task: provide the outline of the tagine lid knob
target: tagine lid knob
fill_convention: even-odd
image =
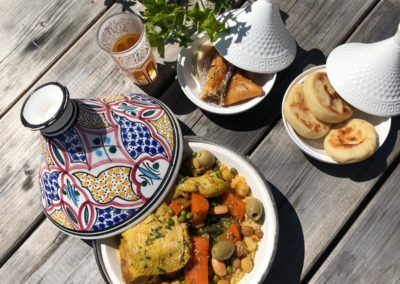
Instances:
[[[48,83],[34,90],[28,97],[21,110],[21,120],[24,125],[33,130],[40,130],[43,135],[41,146],[42,154],[39,176],[41,202],[46,217],[61,230],[70,235],[86,239],[95,239],[113,236],[140,222],[162,203],[175,182],[181,162],[183,151],[183,138],[178,122],[170,110],[159,100],[141,94],[120,94],[108,96],[102,99],[70,99],[68,90],[59,83]]]

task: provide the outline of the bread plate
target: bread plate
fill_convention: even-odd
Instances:
[[[240,283],[261,283],[266,276],[272,264],[277,249],[278,233],[278,227],[277,210],[271,190],[265,181],[262,175],[248,159],[239,153],[232,149],[215,142],[196,137],[186,137],[185,139],[188,143],[189,147],[194,151],[207,150],[216,156],[216,158],[230,166],[236,168],[239,173],[245,177],[251,189],[253,196],[257,198],[262,202],[264,210],[261,228],[265,234],[258,244],[258,249],[254,261],[254,266],[253,270],[245,275],[240,281]],[[111,238],[96,240],[94,244],[95,255],[100,270],[106,282],[115,284],[118,283],[124,283],[122,276],[118,247],[119,245],[119,235]]]
[[[276,77],[276,73],[270,74],[255,74],[252,81],[262,87],[265,94],[263,96],[257,97],[243,103],[226,107],[211,104],[204,101],[199,98],[201,91],[201,87],[196,75],[196,57],[199,46],[209,39],[205,33],[194,35],[192,44],[187,48],[182,48],[177,61],[177,75],[179,83],[184,93],[188,98],[191,101],[200,108],[208,112],[224,115],[230,115],[243,112],[248,110],[260,103],[270,92],[274,84]]]
[[[308,139],[298,135],[296,131],[291,127],[285,118],[283,110],[283,106],[288,94],[292,87],[298,83],[303,82],[307,75],[313,72],[318,71],[326,71],[325,65],[321,65],[309,69],[305,71],[295,78],[293,82],[289,86],[286,91],[282,103],[282,118],[285,128],[289,135],[292,141],[304,152],[310,156],[320,161],[333,164],[340,164],[328,156],[324,150],[323,142],[325,137],[317,139]],[[365,113],[352,106],[353,110],[352,118],[359,118],[365,120],[369,122],[374,126],[377,133],[379,141],[378,145],[377,150],[382,146],[386,139],[389,133],[391,125],[391,118],[387,117],[380,117]]]

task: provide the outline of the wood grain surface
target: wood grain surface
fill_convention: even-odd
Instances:
[[[365,209],[342,240],[309,283],[377,283],[394,284],[400,282],[400,194],[399,186],[400,182],[400,166],[397,167],[390,177],[379,190],[375,197]]]
[[[24,92],[69,48],[93,23],[99,15],[108,9],[101,0],[74,1],[42,0],[29,1],[17,0],[2,0],[0,4],[1,17],[0,26],[0,91],[1,95],[0,106],[0,116],[19,99]]]
[[[2,166],[0,173],[0,213],[5,223],[15,223],[19,226],[11,226],[1,232],[0,237],[0,265],[3,261],[17,247],[24,238],[43,218],[38,197],[39,185],[37,181],[40,156],[40,133],[30,131],[22,126],[19,116],[23,100],[20,100],[0,121],[0,128],[4,134],[0,136],[0,162]],[[172,65],[167,62],[176,58],[178,50],[175,46],[168,46],[168,58],[158,60],[158,66],[160,73],[156,84],[140,88],[127,79],[124,79],[114,61],[104,52],[100,51],[95,38],[99,21],[111,14],[121,11],[121,5],[114,5],[79,41],[74,47],[70,49],[58,63],[54,65],[36,85],[50,81],[57,81],[68,87],[71,98],[90,98],[103,97],[110,94],[122,92],[148,93],[154,95],[160,94],[174,79],[174,73]],[[141,9],[140,5],[129,7],[133,12]]]
[[[304,155],[290,140],[280,120],[280,104],[286,88],[297,75],[310,66],[324,64],[326,55],[336,46],[346,41],[374,41],[389,37],[393,34],[400,20],[400,0],[308,1],[276,1],[281,7],[281,13],[298,44],[298,54],[292,66],[279,74],[271,94],[257,107],[245,113],[235,116],[222,116],[212,115],[199,110],[184,96],[175,77],[175,59],[179,50],[176,46],[168,46],[165,61],[158,58],[160,74],[157,84],[140,88],[123,78],[114,62],[98,48],[95,37],[99,22],[108,15],[123,10],[141,11],[141,6],[131,1],[118,1],[105,13],[98,11],[90,28],[80,22],[86,33],[64,52],[60,46],[59,57],[54,57],[42,64],[38,74],[45,74],[38,81],[32,80],[13,94],[22,97],[38,84],[48,81],[58,81],[67,86],[73,98],[94,98],[120,92],[133,92],[146,93],[161,98],[179,118],[183,132],[214,139],[223,144],[230,145],[251,158],[269,182],[279,209],[280,236],[277,256],[266,283],[296,283],[309,280],[317,272],[312,280],[323,279],[318,269],[324,261],[324,253],[341,245],[341,235],[348,236],[343,228],[348,227],[371,192],[378,189],[398,162],[400,118],[394,119],[390,135],[384,146],[370,160],[351,166],[333,166],[318,162]],[[19,120],[21,99],[0,119],[0,128],[3,134],[0,138],[0,162],[2,166],[0,173],[0,215],[4,224],[19,224],[15,226],[1,227],[0,240],[0,279],[6,283],[97,283],[102,282],[91,247],[82,241],[62,234],[45,219],[41,211],[38,195],[37,171],[39,163],[39,134],[24,129]],[[329,279],[334,279],[335,259],[328,258],[329,265],[321,266],[328,271]],[[66,39],[64,46],[72,42]],[[0,59],[4,55],[0,49]]]

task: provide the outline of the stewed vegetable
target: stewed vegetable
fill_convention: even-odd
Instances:
[[[140,268],[140,275],[146,276],[145,283],[189,283],[193,284],[214,283],[238,283],[245,274],[252,271],[259,240],[264,236],[259,221],[263,213],[263,207],[261,202],[252,196],[250,188],[245,178],[235,169],[218,161],[212,153],[206,150],[202,150],[186,156],[188,160],[184,161],[171,201],[164,205],[164,213],[146,219],[136,227],[138,239],[143,239],[146,244],[140,246],[136,243],[129,243],[130,250],[120,253],[124,256],[135,251],[136,259],[140,256],[135,266],[127,267],[122,261],[122,270],[133,269],[133,275],[138,275],[136,270]],[[164,236],[168,236],[175,244],[173,250],[163,242]],[[149,232],[147,236],[139,236],[144,227]],[[177,268],[174,273],[170,267]],[[149,254],[149,250],[156,254]],[[156,263],[163,263],[162,267]]]
[[[231,242],[223,240],[221,241],[219,241],[213,245],[211,253],[213,258],[214,258],[221,261],[229,259],[233,254],[235,250],[235,247]]]
[[[246,208],[246,215],[250,218],[256,221],[260,219],[262,215],[263,211],[263,207],[261,202],[257,199],[256,198],[252,198],[248,200],[247,199]]]

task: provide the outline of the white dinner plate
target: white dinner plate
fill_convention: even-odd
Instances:
[[[282,118],[285,128],[293,142],[304,152],[309,155],[318,160],[326,163],[339,164],[337,162],[328,156],[324,150],[323,143],[325,137],[317,139],[308,139],[298,135],[296,131],[289,125],[284,116],[283,107],[285,101],[288,94],[290,90],[295,84],[303,82],[306,76],[311,73],[315,71],[325,71],[325,65],[320,65],[307,70],[300,74],[289,86],[284,96],[282,103]],[[379,141],[379,145],[376,150],[382,146],[388,135],[390,130],[391,124],[391,118],[385,117],[380,117],[368,114],[356,109],[353,105],[353,114],[351,118],[359,118],[365,120],[369,122],[374,126],[377,133]]]
[[[255,74],[252,81],[262,87],[265,93],[263,96],[257,97],[243,103],[226,107],[214,105],[203,101],[199,98],[201,91],[201,87],[196,75],[195,69],[196,57],[199,46],[207,40],[208,40],[208,36],[204,33],[200,34],[194,34],[193,41],[188,48],[182,48],[177,61],[177,75],[180,86],[185,94],[195,105],[204,110],[213,113],[225,115],[229,115],[243,112],[259,104],[270,92],[274,84],[276,77],[276,73],[270,74]]]
[[[277,249],[278,233],[278,225],[277,210],[271,190],[265,181],[262,175],[250,161],[245,156],[230,148],[212,141],[197,137],[186,137],[185,139],[188,143],[189,147],[194,151],[205,149],[209,151],[215,155],[217,159],[231,167],[236,168],[239,174],[245,177],[253,195],[262,202],[264,211],[261,227],[264,234],[258,245],[258,249],[255,256],[253,270],[245,275],[239,283],[262,283],[266,276],[272,264]],[[94,246],[95,254],[98,265],[101,272],[106,281],[112,284],[120,284],[124,283],[122,275],[118,249],[119,243],[119,236],[115,236],[110,238],[96,240]]]

